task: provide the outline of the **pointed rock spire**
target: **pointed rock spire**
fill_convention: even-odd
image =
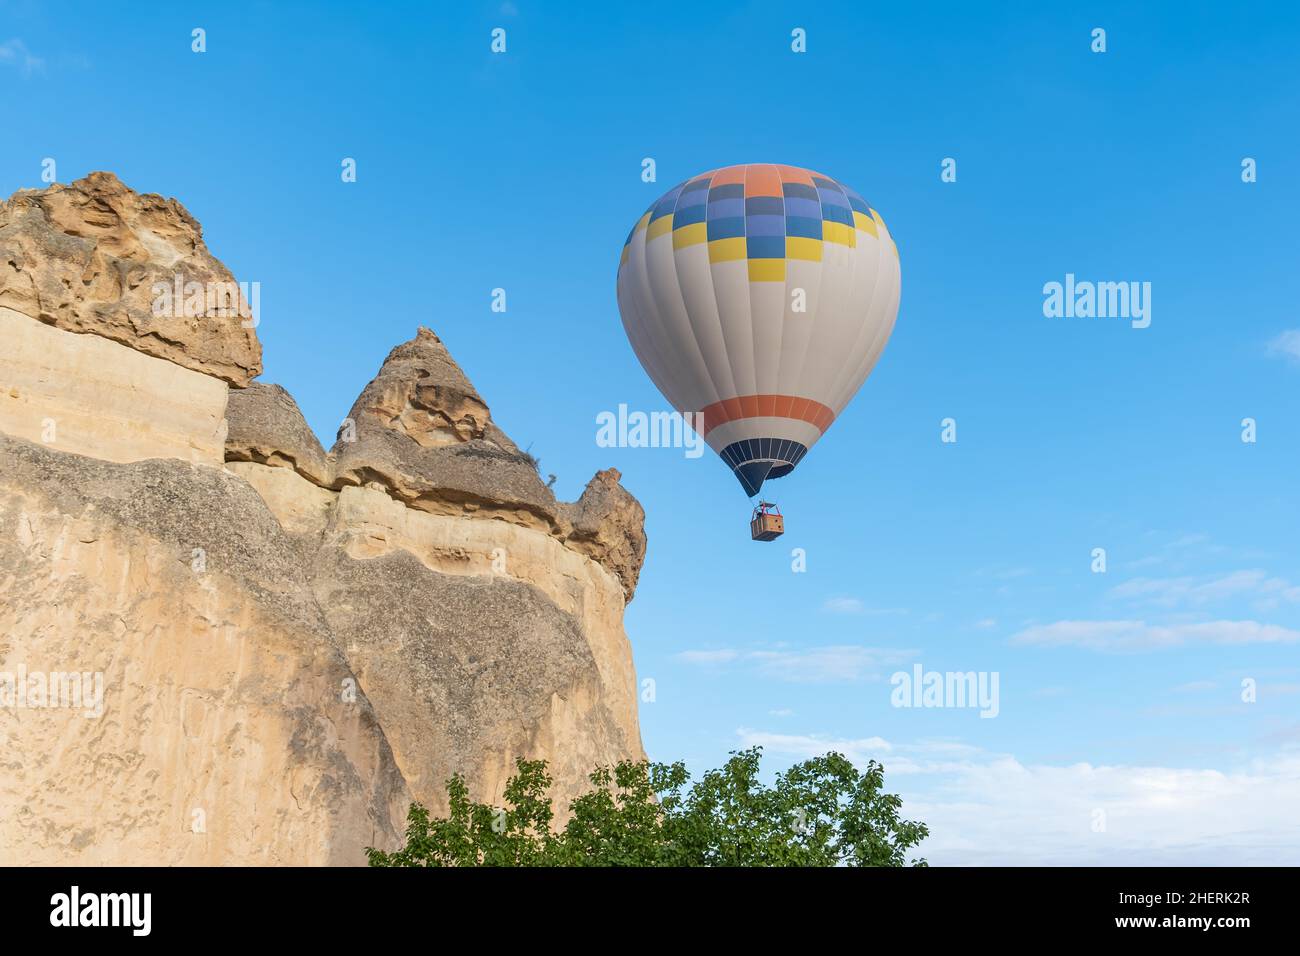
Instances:
[[[483,509],[507,520],[554,530],[557,511],[555,498],[539,477],[535,464],[492,422],[488,407],[432,330],[421,327],[415,338],[392,349],[380,370],[354,404],[332,451],[336,460],[335,483],[359,485],[377,481],[411,507],[441,513]]]

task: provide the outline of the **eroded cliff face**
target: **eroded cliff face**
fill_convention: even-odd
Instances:
[[[261,349],[233,275],[208,252],[200,226],[176,200],[132,191],[110,173],[97,172],[67,186],[55,185],[43,190],[20,190],[0,207],[0,304],[53,326],[75,332],[90,332],[241,387],[261,373]],[[171,290],[163,295],[155,288],[161,284]]]
[[[499,803],[516,757],[548,759],[560,816],[595,765],[643,757],[637,720],[635,675],[622,621],[646,552],[642,510],[611,471],[597,473],[577,503],[558,503],[431,330],[397,347],[361,394],[327,454],[284,388],[257,382],[261,350],[246,313],[222,308],[178,319],[148,297],[162,287],[234,281],[203,244],[199,226],[176,201],[133,193],[110,174],[97,173],[69,186],[19,192],[0,211],[0,579],[0,864],[359,864],[366,846],[396,846],[410,800],[445,809],[444,781],[459,771],[476,799]]]

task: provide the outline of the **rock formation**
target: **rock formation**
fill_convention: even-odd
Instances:
[[[642,511],[613,470],[597,473],[577,503],[558,503],[529,460],[492,421],[488,406],[430,330],[395,348],[353,407],[328,455],[283,387],[259,383],[260,349],[245,302],[227,309],[231,275],[203,244],[200,227],[176,201],[136,193],[105,172],[69,185],[16,193],[0,209],[0,472],[0,864],[358,864],[367,845],[389,848],[399,842],[410,800],[445,808],[444,781],[463,773],[475,799],[499,802],[516,757],[548,759],[561,813],[595,765],[643,756],[637,720],[635,674],[622,620],[646,553]],[[170,290],[189,290],[191,316],[158,305]]]
[[[20,190],[0,206],[0,304],[63,330],[92,333],[241,387],[261,373],[261,352],[247,304],[238,299],[238,285],[229,271],[208,252],[200,226],[176,200],[132,192],[111,173],[97,172],[68,186],[55,185],[42,191]]]

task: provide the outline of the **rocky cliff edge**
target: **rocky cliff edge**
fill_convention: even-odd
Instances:
[[[0,211],[0,530],[0,760],[0,864],[358,864],[365,846],[395,846],[411,799],[443,809],[445,778],[461,772],[478,800],[499,801],[516,758],[546,758],[561,812],[595,765],[642,757],[632,654],[621,622],[647,550],[641,508],[612,469],[596,474],[576,503],[557,502],[530,459],[493,423],[488,407],[434,333],[425,328],[394,350],[357,400],[326,453],[285,388],[260,382],[261,353],[249,304],[229,271],[208,251],[198,222],[175,200],[133,192],[110,173],[95,173],[70,185],[17,192]]]

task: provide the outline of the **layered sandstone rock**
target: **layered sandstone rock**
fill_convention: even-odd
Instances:
[[[309,481],[326,487],[332,482],[331,469],[321,444],[309,427],[292,396],[279,385],[255,383],[246,388],[231,391],[227,412],[228,430],[225,447],[225,460],[235,462],[254,462],[293,469]]]
[[[223,381],[144,354],[96,335],[78,335],[36,321],[4,306],[0,309],[0,431],[68,452],[124,462],[163,457],[220,465],[225,455],[227,386]]]
[[[517,757],[548,759],[560,818],[594,766],[643,757],[637,720],[635,672],[621,620],[646,552],[642,510],[611,471],[598,473],[576,504],[557,503],[529,460],[492,421],[488,407],[431,331],[396,348],[360,397],[327,456],[285,389],[249,382],[259,369],[256,337],[241,326],[183,327],[167,334],[145,319],[136,289],[159,273],[230,276],[203,246],[198,226],[175,201],[135,194],[106,173],[72,185],[19,194],[0,208],[0,328],[11,348],[0,356],[0,744],[0,864],[357,864],[366,846],[395,846],[412,798],[442,810],[446,778],[461,772],[476,799],[498,802]],[[97,674],[104,685],[100,711],[18,702],[14,676],[20,674]]]
[[[375,481],[412,508],[435,513],[456,514],[472,511],[548,532],[555,524],[557,508],[553,494],[540,480],[535,466],[491,421],[489,411],[433,331],[421,327],[414,339],[394,349],[352,408],[332,452],[336,460],[335,479],[337,483],[361,485]]]
[[[0,578],[6,585],[0,608],[0,672],[102,674],[102,716],[88,715],[84,698],[77,708],[28,705],[0,707],[0,864],[359,864],[364,846],[395,842],[410,794],[364,691],[347,696],[356,677],[334,641],[311,588],[309,556],[279,525],[249,484],[216,468],[163,459],[116,465],[0,435]]]
[[[618,577],[629,602],[634,593],[646,552],[647,542],[644,530],[644,511],[638,501],[619,485],[621,475],[615,468],[597,472],[578,501],[572,504],[561,504],[560,512],[565,528],[565,543],[571,548],[592,558]]]
[[[231,273],[208,252],[200,226],[176,200],[131,191],[112,173],[96,172],[67,186],[56,185],[44,190],[21,190],[0,205],[0,305],[70,332],[92,333],[239,386],[246,385],[261,372],[261,348],[252,325],[256,318]]]
[[[445,807],[441,784],[453,769],[465,773],[475,790],[499,801],[517,756],[546,757],[557,783],[557,808],[564,817],[569,800],[586,788],[586,777],[595,766],[626,757],[641,759],[632,653],[622,627],[625,594],[618,579],[598,563],[564,546],[557,538],[511,522],[432,514],[411,509],[377,488],[345,487],[340,493],[314,580],[320,604],[337,633],[350,635],[345,651],[376,709],[407,780],[420,799]]]

